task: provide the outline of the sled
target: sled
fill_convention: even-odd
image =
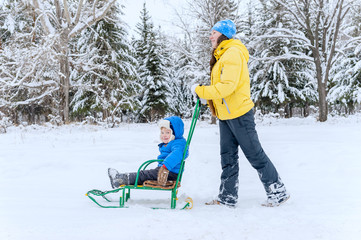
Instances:
[[[156,159],[146,161],[139,167],[135,181],[136,185],[123,185],[116,189],[107,191],[102,191],[95,189],[89,191],[85,194],[95,203],[99,206],[103,208],[124,208],[129,207],[124,204],[130,199],[131,190],[141,190],[164,191],[171,191],[171,199],[170,208],[175,209],[178,198],[177,197],[178,189],[181,185],[181,183],[185,162],[185,157],[191,141],[200,111],[200,101],[198,98],[193,115],[191,125],[188,134],[186,145],[184,150],[180,168],[178,176],[176,181],[168,181],[165,186],[161,186],[157,184],[157,181],[151,181],[149,180],[144,182],[143,185],[138,185],[139,172],[146,169],[150,164],[162,162],[162,160]],[[116,193],[120,193],[119,202],[117,205],[105,205],[100,203],[98,199],[109,203],[113,202],[109,194],[114,194]],[[193,206],[193,200],[189,197],[185,200],[186,204],[180,209],[191,209]],[[152,209],[158,209],[157,207]]]

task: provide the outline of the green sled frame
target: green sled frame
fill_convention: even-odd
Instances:
[[[88,197],[95,203],[99,206],[103,208],[128,208],[125,204],[130,198],[131,189],[142,190],[171,191],[171,209],[176,209],[177,197],[178,189],[180,185],[182,178],[185,162],[185,158],[187,150],[189,147],[200,111],[200,101],[198,98],[193,115],[191,124],[187,139],[186,145],[183,154],[183,156],[179,172],[174,188],[169,189],[165,189],[154,187],[139,185],[124,185],[119,188],[113,190],[105,191],[94,189],[87,192],[86,195]],[[96,199],[103,199],[107,202],[113,202],[107,195],[117,193],[120,192],[119,205],[103,205],[99,203]],[[139,176],[139,172],[146,169],[149,165],[155,162],[161,162],[162,160],[155,159],[146,161],[139,167],[135,181],[137,184]],[[192,199],[188,198],[185,205],[181,209],[189,209],[193,207]],[[152,208],[155,209],[160,209],[158,208]]]

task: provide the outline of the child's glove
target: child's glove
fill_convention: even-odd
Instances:
[[[165,186],[168,179],[169,171],[165,166],[161,166],[163,167],[160,167],[158,172],[157,181],[158,185]]]

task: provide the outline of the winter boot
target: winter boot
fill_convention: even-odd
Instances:
[[[287,201],[290,197],[290,196],[285,187],[283,183],[280,178],[279,178],[277,182],[273,183],[266,187],[265,185],[265,187],[267,196],[267,200],[266,202],[261,205],[263,206],[270,207],[274,207],[278,206]]]
[[[108,168],[108,175],[110,179],[111,185],[113,189],[118,188],[122,185],[128,185],[129,179],[127,174],[120,174],[117,170],[112,168]]]
[[[205,205],[215,205],[226,206],[230,208],[235,208],[235,205],[233,204],[229,204],[221,202],[218,200],[212,200],[210,201],[205,203]]]

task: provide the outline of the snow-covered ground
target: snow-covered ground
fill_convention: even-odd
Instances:
[[[98,126],[73,125],[58,127],[29,126],[8,128],[6,134],[0,134],[0,239],[4,240],[125,239],[197,239],[247,239],[254,240],[275,239],[279,240],[342,239],[352,240],[361,239],[361,115],[346,118],[332,118],[326,123],[316,122],[314,118],[300,119],[268,119],[258,120],[257,129],[263,147],[277,168],[291,195],[290,201],[277,208],[265,208],[260,205],[265,199],[265,194],[256,172],[240,152],[240,174],[239,201],[236,209],[219,206],[205,206],[204,202],[212,199],[217,195],[220,175],[219,140],[218,126],[199,121],[195,131],[179,195],[179,207],[184,204],[182,200],[189,196],[195,201],[192,210],[153,210],[147,206],[166,206],[169,202],[169,192],[133,191],[128,209],[104,209],[97,206],[84,195],[93,188],[104,190],[110,189],[106,168],[113,167],[123,171],[135,171],[143,161],[155,158],[158,153],[159,132],[156,124],[124,124],[118,128],[108,129]],[[190,126],[186,121],[186,133]]]

